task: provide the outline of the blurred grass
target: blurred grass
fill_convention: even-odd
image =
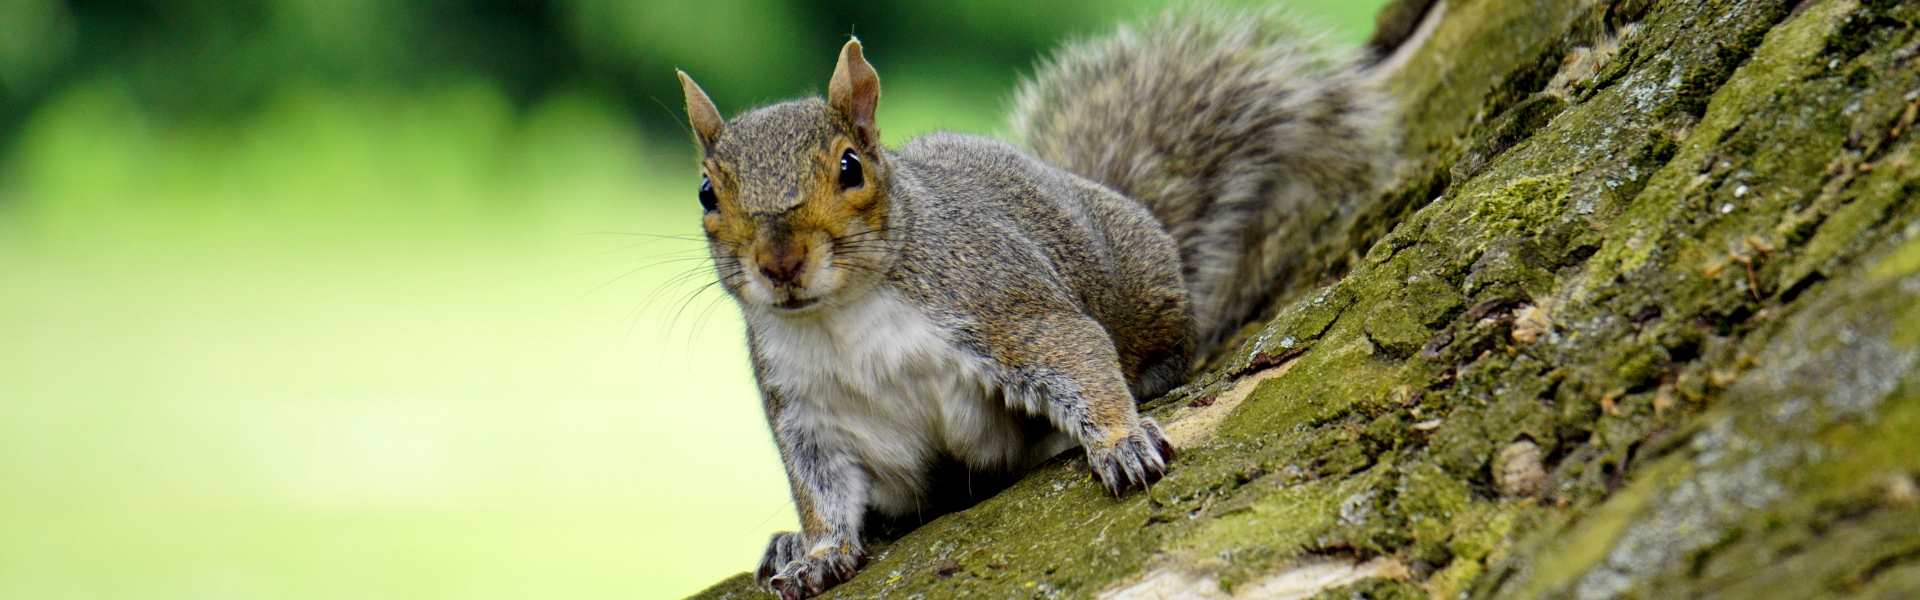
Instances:
[[[626,109],[592,92],[560,90],[525,104],[488,78],[449,78],[411,87],[284,84],[245,114],[212,121],[157,117],[124,80],[100,76],[64,87],[31,113],[0,170],[0,598],[568,598],[680,596],[754,564],[769,532],[795,527],[778,459],[765,430],[732,303],[705,285],[702,243],[634,235],[699,236],[690,149],[680,138],[648,139]],[[1013,74],[961,56],[889,63],[879,48],[873,54],[887,85],[881,124],[890,141],[936,128],[992,132]],[[1357,39],[1378,1],[1303,3]]]
[[[691,262],[624,274],[665,252],[700,248],[692,243],[633,245],[633,236],[589,234],[600,230],[687,232],[681,205],[644,201],[665,195],[645,165],[644,147],[608,109],[580,99],[555,99],[516,121],[499,98],[476,85],[403,98],[297,94],[233,131],[158,131],[141,123],[105,89],[79,90],[43,115],[26,135],[0,259],[0,381],[8,382],[0,422],[0,597],[271,598],[605,597],[685,591],[735,566],[783,501],[783,486],[740,352],[738,324],[723,315],[694,338],[690,327],[712,293],[675,321],[676,291],[643,305],[643,300]]]

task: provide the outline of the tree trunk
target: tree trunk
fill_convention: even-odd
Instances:
[[[1920,301],[1920,214],[1913,128],[1920,103],[1920,3],[1885,0],[1455,0],[1434,38],[1390,84],[1406,102],[1410,176],[1351,235],[1353,251],[1334,250],[1320,262],[1347,276],[1286,306],[1226,364],[1146,407],[1184,447],[1166,481],[1116,500],[1091,480],[1081,456],[1060,457],[992,499],[875,546],[872,564],[828,597],[1105,597],[1126,598],[1331,597],[1349,598],[1920,597]],[[744,573],[699,595],[704,598],[762,598]]]

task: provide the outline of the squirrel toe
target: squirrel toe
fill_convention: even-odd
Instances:
[[[780,532],[773,535],[756,573],[756,583],[771,590],[770,579],[785,566],[805,554],[806,542],[805,535],[800,532]]]
[[[1145,488],[1164,477],[1168,463],[1174,458],[1174,451],[1157,424],[1143,417],[1131,430],[1117,436],[1117,440],[1088,450],[1089,465],[1110,491],[1117,497],[1128,487]]]

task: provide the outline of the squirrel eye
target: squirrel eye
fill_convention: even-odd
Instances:
[[[843,153],[840,160],[839,185],[842,190],[858,187],[864,185],[864,175],[862,165],[858,155],[850,149]]]
[[[712,183],[709,177],[703,175],[702,183],[699,189],[699,199],[702,206],[705,211],[710,212],[716,211],[718,207],[717,197],[713,189]]]

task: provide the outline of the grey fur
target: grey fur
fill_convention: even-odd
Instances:
[[[1136,398],[1156,395],[1183,380],[1192,358],[1192,329],[1176,245],[1142,204],[988,138],[941,133],[916,138],[893,153],[878,148],[864,157],[886,213],[881,227],[850,219],[849,232],[810,250],[816,277],[836,276],[837,287],[815,295],[803,286],[787,292],[817,301],[799,310],[755,296],[754,244],[795,236],[811,205],[834,202],[808,183],[820,177],[818,158],[852,135],[847,119],[819,100],[799,100],[756,109],[729,122],[707,154],[729,214],[715,218],[753,223],[754,239],[731,243],[709,229],[710,250],[722,270],[722,282],[741,304],[769,418],[801,510],[805,551],[795,557],[796,538],[785,533],[771,541],[760,576],[783,595],[801,598],[837,584],[863,556],[858,538],[862,515],[870,509],[894,515],[913,510],[927,473],[941,457],[955,458],[978,472],[1018,473],[1063,449],[1049,436],[1030,436],[1021,423],[1038,417],[1088,450],[1090,465],[1112,491],[1144,486],[1164,475],[1173,450],[1155,423],[1136,414]],[[926,357],[898,356],[821,368],[806,358],[844,356],[815,342],[853,347],[852,337],[912,337],[878,315],[868,329],[848,333],[843,313],[896,297],[928,322],[988,387],[989,415],[967,418],[971,404],[948,408],[938,431],[874,430],[856,416],[889,412],[889,402],[950,402],[938,397],[878,397],[866,390],[895,390],[902,372]],[[811,389],[852,390],[839,395],[806,397]],[[942,352],[922,345],[902,345],[902,352]],[[958,422],[988,421],[984,428],[954,429]],[[926,444],[902,445],[900,439],[925,439]]]
[[[1109,186],[1146,203],[1178,241],[1197,323],[1197,351],[1204,356],[1269,304],[1279,284],[1297,276],[1302,257],[1344,232],[1358,209],[1371,199],[1395,167],[1393,118],[1388,100],[1374,88],[1362,64],[1370,57],[1337,55],[1278,11],[1248,13],[1189,6],[1169,11],[1155,20],[1060,50],[1019,87],[1013,121],[1014,133],[1043,160]]]
[[[997,315],[1050,316],[1098,328],[1097,337],[1110,338],[1123,372],[1140,374],[1129,378],[1129,387],[1139,399],[1154,397],[1183,381],[1192,348],[1176,248],[1171,239],[1139,204],[1094,183],[1041,162],[993,139],[937,132],[914,140],[900,149],[894,160],[908,176],[895,179],[894,197],[901,200],[897,224],[913,242],[902,247],[905,267],[896,283],[972,344],[989,345],[1000,332],[988,320]],[[1055,374],[1034,365],[1013,370],[1007,383],[1026,390],[1042,391]]]

